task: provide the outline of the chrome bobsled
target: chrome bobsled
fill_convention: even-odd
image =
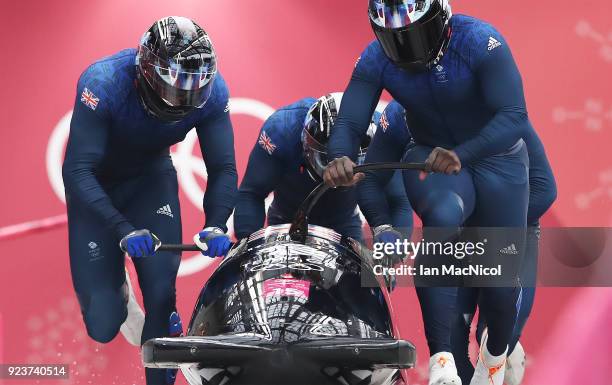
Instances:
[[[399,385],[405,383],[401,370],[415,366],[416,352],[413,344],[399,338],[393,323],[393,317],[385,282],[374,274],[369,251],[359,243],[326,228],[308,225],[309,212],[328,188],[323,183],[312,192],[299,209],[292,224],[273,226],[260,230],[233,246],[228,255],[214,272],[202,290],[195,306],[186,337],[158,338],[147,341],[141,350],[145,367],[162,368],[180,368],[190,385],[255,385],[290,384]],[[389,168],[424,169],[422,164],[390,163],[359,166],[364,170]],[[362,285],[365,281],[375,285]]]
[[[415,347],[409,342],[397,338],[392,320],[392,314],[384,284],[377,287],[363,287],[362,280],[364,274],[375,280],[374,274],[359,243],[322,227],[310,226],[304,242],[293,241],[289,235],[289,225],[279,225],[260,230],[236,245],[209,279],[199,296],[186,335],[182,337],[151,339],[144,344],[142,351],[145,367],[180,368],[190,384],[327,384],[338,383],[367,385],[402,383],[400,369],[413,367],[416,359]]]

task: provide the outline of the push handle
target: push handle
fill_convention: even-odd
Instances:
[[[290,236],[292,240],[304,242],[308,231],[308,220],[310,212],[322,196],[331,188],[322,181],[307,197],[302,203],[295,215],[290,230]],[[362,172],[382,170],[416,170],[425,171],[426,167],[425,163],[382,162],[380,163],[373,163],[360,165],[353,168],[354,174]]]
[[[153,234],[154,245],[156,251],[160,250],[161,251],[202,251],[197,245],[193,244],[170,244],[162,243],[160,239],[155,235]]]

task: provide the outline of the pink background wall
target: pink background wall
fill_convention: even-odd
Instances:
[[[241,176],[262,120],[270,110],[302,98],[344,89],[359,53],[373,37],[366,16],[366,0],[277,0],[103,1],[46,1],[22,0],[0,5],[2,46],[0,101],[3,120],[1,139],[0,228],[64,213],[64,204],[58,192],[62,182],[54,176],[58,172],[66,124],[60,121],[72,108],[78,74],[95,59],[136,44],[147,27],[158,17],[175,14],[192,17],[209,32],[219,54],[220,68],[229,85],[235,103],[233,108],[238,168]],[[507,37],[523,75],[530,116],[546,146],[558,182],[559,198],[542,223],[549,226],[610,226],[612,221],[612,160],[607,150],[612,138],[612,42],[611,7],[606,0],[542,0],[526,5],[516,1],[454,0],[454,13],[465,13],[490,21]],[[48,231],[0,240],[0,289],[0,334],[0,356],[6,362],[71,363],[72,378],[57,384],[143,384],[138,351],[119,338],[104,347],[87,339],[70,282],[66,228],[62,226]],[[526,329],[523,342],[530,357],[527,384],[607,384],[590,374],[594,364],[584,357],[609,357],[612,341],[609,329],[612,297],[609,289],[539,289],[533,315]],[[419,308],[412,288],[400,288],[393,295],[403,336],[416,342],[419,350],[419,367],[409,374],[413,384],[426,384],[426,351]],[[182,171],[181,194],[185,235],[195,232],[203,222],[199,199],[205,180],[191,174],[191,149],[185,145],[172,151],[189,155],[176,163]],[[178,305],[184,319],[188,319],[195,297],[211,270],[205,260],[187,252],[178,285]]]

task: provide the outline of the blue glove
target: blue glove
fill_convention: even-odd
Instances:
[[[169,336],[171,337],[175,337],[182,336],[183,334],[183,328],[181,319],[178,313],[176,311],[172,313],[171,314],[169,318]]]
[[[120,242],[120,247],[123,252],[127,252],[130,257],[135,258],[145,257],[153,255],[155,251],[153,235],[150,231],[146,229],[133,231],[125,236]]]
[[[373,243],[392,244],[396,244],[396,240],[402,242],[404,238],[402,234],[396,230],[390,225],[383,225],[375,228],[373,231]],[[396,253],[386,254],[384,258],[380,262],[383,267],[393,267],[402,262],[404,255]],[[388,290],[390,292],[394,290],[397,284],[395,275],[384,275],[384,279]]]
[[[224,233],[222,229],[215,227],[208,227],[194,236],[194,242],[202,251],[203,255],[211,257],[224,257],[231,247],[231,243],[229,237]]]
[[[390,243],[395,244],[396,241],[399,240],[401,241],[403,237],[402,236],[399,232],[391,228],[392,229],[382,231],[374,236],[374,242],[377,243]]]
[[[390,225],[383,225],[375,228],[373,232],[374,235],[373,240],[374,243],[392,244],[396,244],[396,240],[397,241],[403,242],[404,236],[400,232],[396,230]],[[384,263],[392,267],[403,260],[405,256],[397,253],[387,254],[383,262]]]

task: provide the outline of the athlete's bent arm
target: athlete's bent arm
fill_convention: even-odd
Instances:
[[[99,104],[95,111],[80,101],[80,95],[77,96],[71,122],[69,137],[62,170],[67,202],[78,200],[86,207],[91,210],[114,231],[119,240],[135,229],[115,207],[96,177],[96,171],[103,160],[108,136],[109,123],[107,114]],[[83,86],[79,85],[78,90],[82,90]]]
[[[251,152],[245,175],[240,187],[234,217],[234,224],[236,236],[239,239],[246,237],[255,231],[263,227],[265,220],[265,199],[275,188],[282,178],[284,168],[282,162],[275,158],[264,150],[259,144],[256,144]]]
[[[206,220],[205,228],[217,227],[227,231],[226,223],[235,205],[237,194],[237,176],[235,160],[234,141],[233,129],[228,110],[222,112],[220,111],[213,117],[197,127],[197,132],[203,158],[207,169],[208,179],[203,204]]]
[[[364,72],[361,61],[356,67],[345,91],[337,120],[331,134],[328,146],[329,159],[332,160],[324,172],[324,181],[331,186],[352,185],[361,179],[364,175],[354,176],[352,171],[359,147],[360,138],[364,136],[369,126],[370,120],[382,93],[382,85],[377,75]]]
[[[511,147],[526,134],[529,124],[521,76],[512,55],[507,43],[499,33],[491,28],[489,33],[479,33],[475,40],[474,53],[478,58],[475,62],[475,70],[486,105],[490,109],[496,112],[494,116],[477,136],[457,146],[454,150],[464,166],[486,157],[504,152]],[[492,47],[488,42],[490,36],[494,36],[501,45]]]
[[[396,162],[401,160],[404,150],[410,139],[403,116],[403,109],[397,102],[392,102],[381,116],[378,127],[366,154],[365,163],[386,162]],[[393,224],[393,212],[385,188],[392,179],[394,171],[390,170],[366,172],[365,177],[357,186],[359,206],[369,224],[373,228],[383,225]]]

